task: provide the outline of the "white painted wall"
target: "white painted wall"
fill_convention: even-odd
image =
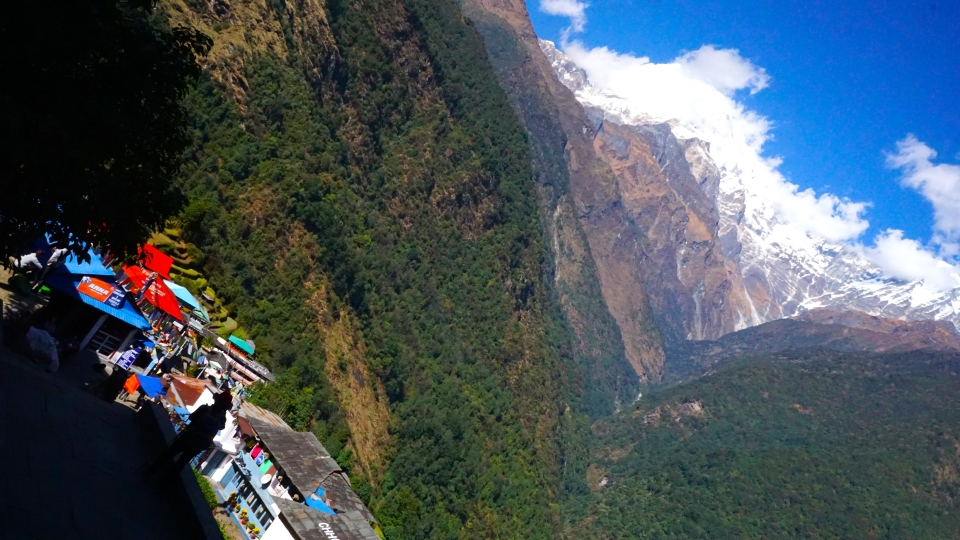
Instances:
[[[297,540],[290,532],[279,518],[273,520],[271,524],[260,539],[262,540]]]
[[[196,409],[205,404],[212,405],[214,404],[214,396],[209,388],[205,388],[198,399],[193,405],[186,407],[189,413],[193,413]]]

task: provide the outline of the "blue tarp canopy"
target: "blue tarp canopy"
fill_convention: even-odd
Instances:
[[[306,505],[310,507],[325,513],[333,515],[336,512],[321,500],[310,497],[306,497],[305,500]]]
[[[169,280],[164,280],[164,283],[169,287],[176,297],[178,299],[200,315],[207,322],[209,322],[209,316],[206,311],[197,299],[190,293],[188,289]]]
[[[63,264],[57,268],[56,273],[67,273],[80,275],[99,276],[113,276],[114,272],[104,267],[98,256],[92,249],[88,249],[87,254],[90,258],[90,262],[80,263],[76,254],[70,253],[64,255]],[[48,261],[51,254],[49,250],[51,246],[49,235],[45,235],[34,240],[32,248],[41,250],[45,253],[39,260],[45,265]]]
[[[87,304],[96,308],[141,330],[150,329],[150,324],[130,301],[125,302],[121,308],[114,308],[87,295],[78,292],[77,287],[80,282],[80,276],[74,276],[67,274],[54,273],[46,280],[45,284]]]
[[[87,262],[80,262],[77,255],[71,253],[64,256],[64,262],[56,271],[56,273],[67,273],[75,275],[102,276],[114,276],[115,272],[105,267],[101,262],[99,258],[92,250],[88,250],[87,254],[91,260]]]
[[[163,388],[161,379],[154,377],[137,374],[136,376],[141,388],[147,397],[151,398],[155,398],[159,396],[165,395]]]
[[[254,355],[254,350],[248,343],[234,335],[231,335],[229,338],[230,343],[231,343],[240,349],[250,355]]]

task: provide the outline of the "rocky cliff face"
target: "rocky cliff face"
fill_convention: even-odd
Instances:
[[[643,232],[639,242],[631,248],[639,253],[651,305],[665,343],[669,347],[686,340],[716,339],[725,334],[748,326],[749,308],[744,298],[739,270],[734,262],[728,264],[724,256],[717,226],[719,221],[717,209],[700,184],[685,156],[687,151],[673,135],[667,124],[628,126],[604,119],[599,126],[593,145],[597,153],[611,168],[617,178],[618,194],[628,219]]]
[[[851,353],[866,353],[875,354],[923,351],[938,353],[960,354],[960,336],[952,323],[941,321],[922,321],[908,322],[871,316],[861,312],[851,311],[843,312],[817,309],[803,313],[800,319],[779,319],[727,335],[716,341],[688,342],[669,352],[665,380],[674,381],[714,371],[717,364],[745,356],[756,356],[782,353],[795,355],[799,352],[824,350]]]
[[[630,217],[621,197],[617,177],[595,150],[596,127],[569,89],[559,83],[548,61],[541,51],[523,2],[519,0],[466,0],[460,5],[484,37],[489,56],[500,81],[525,124],[534,153],[544,215],[552,216],[546,232],[554,249],[557,283],[565,313],[577,331],[576,349],[585,377],[601,383],[607,376],[594,368],[602,364],[610,366],[619,374],[622,367],[613,356],[620,350],[635,373],[618,375],[624,381],[638,376],[643,380],[660,380],[664,356],[660,335],[648,294],[641,245],[645,243],[644,233]],[[602,351],[612,343],[597,342],[597,347],[590,347],[587,336],[603,336],[612,342],[616,350]],[[599,291],[599,297],[589,298],[591,287]],[[618,396],[621,401],[634,398],[634,394]],[[616,327],[606,324],[607,317],[611,317]]]
[[[653,315],[666,347],[672,347],[686,340],[713,339],[755,323],[738,266],[737,256],[740,249],[735,234],[719,229],[720,217],[717,199],[721,173],[709,157],[709,144],[695,138],[677,139],[669,124],[649,122],[631,124],[602,108],[581,100],[594,132],[593,146],[597,156],[610,168],[616,179],[614,196],[624,210],[623,218],[642,232],[637,242],[627,248],[636,253],[641,265]],[[550,42],[540,41],[539,45],[564,86],[578,96],[590,87],[586,74],[566,58]]]
[[[555,225],[548,233],[553,236],[557,269],[593,266],[606,309],[616,321],[626,357],[643,380],[659,381],[663,367],[663,348],[674,347],[687,340],[713,339],[759,322],[738,266],[739,245],[735,231],[720,227],[719,186],[722,173],[709,158],[709,145],[702,140],[677,138],[666,123],[629,124],[605,110],[577,100],[577,92],[590,86],[586,75],[549,44],[537,40],[522,1],[467,0],[461,4],[482,33],[502,86],[507,89],[531,136],[533,146],[540,149],[540,182],[545,212],[556,217],[577,216],[566,229]],[[581,231],[589,249],[576,248],[571,242],[577,234],[559,235],[560,230],[574,233],[573,225]],[[565,299],[566,313],[571,320],[583,320],[582,309]],[[588,254],[592,259],[575,257],[578,262],[571,267],[571,254]],[[564,65],[558,78],[555,73],[558,61]],[[557,280],[570,283],[562,270]]]

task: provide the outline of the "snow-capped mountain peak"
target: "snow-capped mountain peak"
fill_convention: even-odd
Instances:
[[[765,119],[747,116],[747,122],[724,121],[715,117],[728,109],[744,115],[754,114],[741,110],[725,94],[701,91],[699,101],[681,108],[658,98],[656,89],[644,89],[628,99],[592,83],[587,72],[550,42],[541,40],[540,47],[551,63],[560,81],[573,92],[598,127],[605,122],[629,126],[667,125],[684,150],[684,157],[704,193],[715,203],[719,219],[717,234],[724,257],[739,273],[750,310],[743,317],[744,325],[755,325],[773,319],[793,316],[814,308],[852,309],[883,317],[910,320],[929,319],[948,320],[960,326],[960,287],[943,293],[932,290],[919,281],[907,282],[883,278],[883,272],[852,242],[868,225],[859,215],[864,205],[799,190],[777,171],[778,160],[763,157],[760,151],[767,132],[751,132],[751,125],[764,126]],[[808,220],[806,203],[826,212],[824,219]],[[650,65],[650,69],[666,69],[672,65]],[[644,95],[653,96],[648,101],[637,98]]]

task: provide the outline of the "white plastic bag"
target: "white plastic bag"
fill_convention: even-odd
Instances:
[[[26,337],[31,353],[35,359],[45,363],[46,369],[51,372],[58,371],[59,364],[56,340],[46,331],[32,327],[31,326],[27,333]]]

